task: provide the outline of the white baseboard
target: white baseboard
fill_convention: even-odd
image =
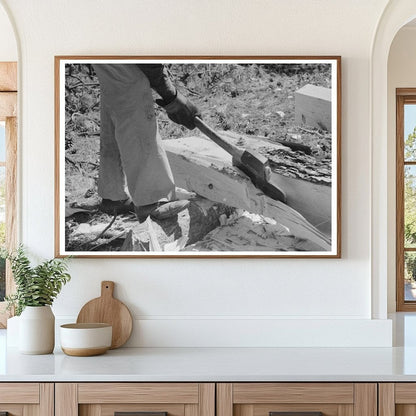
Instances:
[[[392,347],[392,320],[348,319],[260,319],[256,318],[236,319],[213,318],[205,319],[195,319],[188,317],[182,319],[141,317],[135,319],[132,336],[125,346],[130,347]],[[73,317],[57,317],[57,328],[61,323],[75,322]]]

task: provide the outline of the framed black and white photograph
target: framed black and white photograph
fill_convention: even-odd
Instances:
[[[55,218],[56,256],[108,257],[340,257],[341,113],[341,57],[113,57],[57,56],[55,60],[56,197]]]

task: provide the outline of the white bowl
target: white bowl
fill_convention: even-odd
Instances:
[[[108,350],[111,346],[112,336],[112,326],[105,323],[73,323],[69,324],[61,325],[60,330],[60,335],[61,347],[64,353],[74,356],[89,356],[102,354]]]

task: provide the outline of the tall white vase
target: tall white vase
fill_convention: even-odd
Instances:
[[[55,318],[50,306],[26,306],[21,315],[19,321],[19,351],[24,354],[48,354],[53,352],[55,335]]]

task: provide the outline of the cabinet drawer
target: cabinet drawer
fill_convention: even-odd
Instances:
[[[412,416],[416,415],[416,383],[379,383],[379,416]]]
[[[319,416],[377,416],[377,385],[373,383],[233,383],[222,383],[217,385],[217,416]]]
[[[80,383],[78,386],[78,402],[81,403],[182,403],[197,404],[199,401],[199,385],[196,383],[183,384],[179,383],[114,383],[109,384],[97,383]]]
[[[54,416],[54,411],[53,384],[46,383],[0,383],[0,415],[5,414],[9,416],[22,416],[31,415]]]
[[[55,385],[56,416],[73,416],[77,415],[84,416],[113,416],[118,413],[125,413],[133,415],[137,413],[142,416],[215,416],[215,384],[211,383],[59,383]]]

